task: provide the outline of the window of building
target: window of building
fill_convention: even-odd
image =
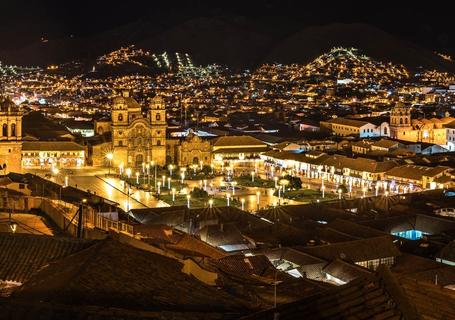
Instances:
[[[123,142],[121,139],[118,143],[119,146],[123,146]]]
[[[157,113],[156,116],[156,120],[159,121],[161,120],[161,117],[160,113]]]
[[[8,135],[8,128],[7,124],[3,124],[2,129],[2,136],[7,137]]]
[[[12,137],[16,136],[16,125],[14,122],[11,126],[11,136],[14,136]]]
[[[123,121],[123,114],[119,114],[118,117],[118,121]]]
[[[161,140],[157,140],[157,146],[161,146]]]

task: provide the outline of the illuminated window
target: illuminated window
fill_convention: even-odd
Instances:
[[[156,120],[159,121],[161,120],[161,117],[160,113],[157,113],[156,116]]]
[[[161,140],[157,140],[157,146],[161,146]]]
[[[123,114],[119,114],[118,117],[118,121],[123,121]]]
[[[14,136],[12,137],[16,136],[16,125],[14,122],[11,126],[11,136]]]

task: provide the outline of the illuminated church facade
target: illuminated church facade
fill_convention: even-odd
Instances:
[[[112,140],[113,166],[135,167],[139,167],[146,163],[154,163],[161,166],[166,165],[166,132],[167,128],[165,103],[162,98],[158,96],[153,98],[147,109],[143,112],[141,105],[134,99],[130,97],[128,91],[124,91],[121,96],[114,98],[111,113],[111,126]]]

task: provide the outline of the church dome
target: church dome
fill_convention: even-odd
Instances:
[[[0,112],[18,112],[20,111],[18,106],[8,97],[0,97]]]

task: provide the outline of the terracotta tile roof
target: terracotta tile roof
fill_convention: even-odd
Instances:
[[[361,127],[365,125],[369,124],[369,122],[365,121],[351,119],[343,118],[336,118],[328,121],[329,123],[342,125],[356,127],[360,128]]]
[[[62,238],[40,235],[40,236],[21,234],[0,233],[0,280],[7,280],[19,282],[23,282],[30,278],[35,273],[44,266],[51,262],[62,258],[79,251],[91,245],[93,242],[69,238]]]
[[[326,273],[338,279],[347,283],[352,281],[360,277],[371,275],[371,271],[354,264],[344,261],[340,259],[336,259],[327,265],[322,269],[324,273]]]
[[[336,219],[328,224],[329,227],[346,234],[353,236],[357,238],[369,238],[386,235],[387,233],[365,226],[347,220],[341,219]]]
[[[366,276],[356,279],[345,285],[336,287],[310,297],[294,302],[278,306],[277,308],[259,312],[240,319],[247,320],[252,320],[256,319],[267,320],[278,319],[283,320],[306,319],[401,319],[416,320],[420,318],[416,308],[399,284],[387,268],[380,268],[379,275]]]
[[[241,136],[223,136],[216,138],[213,144],[214,147],[222,147],[243,146],[247,147],[254,146],[267,146],[265,143],[251,136],[245,135]]]
[[[107,238],[79,252],[52,263],[33,275],[27,282],[13,293],[12,299],[38,301],[76,306],[82,306],[87,305],[148,311],[194,311],[233,312],[246,311],[248,303],[214,287],[209,286],[182,272],[183,265],[176,260],[138,249],[111,239]]]
[[[392,168],[386,172],[386,175],[393,177],[397,177],[415,180],[421,180],[425,176],[429,177],[433,177],[442,173],[450,169],[450,167],[443,166],[431,167],[422,166],[414,165],[402,165],[404,166],[399,166]]]
[[[352,241],[336,243],[325,245],[306,247],[296,247],[296,249],[325,260],[330,261],[340,258],[347,261],[358,262],[372,260],[382,258],[400,256],[400,252],[393,243],[391,236],[380,236],[382,237],[377,237]],[[370,248],[376,248],[373,250]]]
[[[422,319],[455,319],[455,291],[437,286],[427,282],[418,281],[404,277],[399,279],[399,282],[408,297],[413,303]]]
[[[86,148],[83,146],[71,141],[24,141],[22,145],[22,150],[25,151],[85,151]]]
[[[242,254],[237,255],[230,255],[212,262],[223,271],[234,274],[243,275],[272,276],[276,270],[265,255],[245,256]]]

